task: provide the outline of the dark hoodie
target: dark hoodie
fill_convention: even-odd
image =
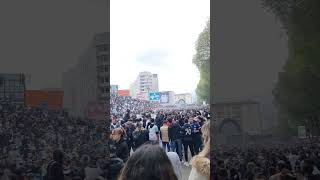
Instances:
[[[63,167],[63,153],[61,151],[57,150],[53,152],[53,161],[50,162],[47,168],[47,173],[46,178],[47,176],[46,180],[64,180]]]
[[[127,158],[128,159],[130,151],[129,153],[129,149],[127,144],[123,138],[122,137],[119,141],[114,143],[114,144],[116,148],[116,155],[125,162],[126,162]]]
[[[122,168],[123,168],[124,164],[124,162],[118,157],[117,157],[116,153],[116,149],[115,147],[111,145],[110,148],[110,163],[108,167],[106,168],[108,172],[108,178],[106,179],[115,180],[118,178],[118,177]]]
[[[169,140],[173,141],[179,139],[183,138],[182,137],[182,130],[180,126],[176,121],[175,123],[174,123],[170,126],[168,130],[169,136]]]

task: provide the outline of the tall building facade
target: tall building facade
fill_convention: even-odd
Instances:
[[[25,75],[23,74],[0,74],[0,100],[5,100],[15,104],[24,105],[25,103],[25,92],[26,88],[25,79]]]
[[[71,115],[78,117],[87,117],[88,113],[88,109],[92,109],[89,104],[93,104],[96,106],[97,104],[106,105],[109,100],[110,88],[109,84],[110,80],[109,74],[110,70],[110,33],[105,32],[94,35],[93,41],[79,59],[77,64],[62,75],[62,85],[64,93],[63,103],[63,107],[68,110]]]
[[[158,75],[156,74],[152,74],[151,72],[143,71],[145,72],[140,72],[136,80],[131,84],[130,89],[130,93],[132,97],[137,98],[137,95],[140,94],[147,94],[150,92],[157,92],[159,91],[158,80]]]

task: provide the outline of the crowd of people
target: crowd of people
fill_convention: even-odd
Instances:
[[[53,159],[54,152],[58,149],[63,152],[63,172],[66,177],[72,177],[80,179],[85,179],[87,167],[97,167],[98,164],[103,171],[104,161],[111,157],[106,157],[107,144],[106,141],[106,132],[104,126],[99,126],[93,121],[82,119],[69,117],[67,112],[60,110],[53,110],[42,107],[30,108],[25,106],[15,105],[8,103],[2,103],[0,106],[0,162],[0,176],[4,179],[21,179],[25,178],[34,179],[43,179],[47,173],[49,164]]]
[[[183,113],[175,111],[173,112],[167,112],[159,111],[155,118],[151,118],[147,115],[140,118],[134,118],[122,123],[116,119],[118,118],[113,116],[111,127],[112,133],[111,135],[112,143],[116,148],[116,155],[121,158],[125,165],[120,174],[119,180],[138,180],[142,179],[171,180],[182,180],[181,168],[182,164],[186,166],[192,165],[192,169],[188,180],[209,180],[210,176],[210,121],[201,115],[200,111],[192,111]],[[192,160],[188,159],[188,149],[193,157]],[[184,155],[182,152],[184,149]]]
[[[181,162],[184,161],[185,165],[188,166],[188,161],[191,160],[187,157],[190,151],[192,156],[197,154],[201,151],[202,147],[201,127],[209,119],[209,112],[205,111],[183,110],[175,110],[171,111],[160,111],[155,114],[145,114],[138,116],[132,116],[128,110],[124,116],[124,117],[128,117],[126,121],[121,118],[119,118],[115,115],[112,116],[112,121],[110,127],[112,133],[121,136],[120,142],[125,142],[126,146],[126,154],[128,155],[131,150],[135,150],[140,146],[148,141],[152,141],[161,144],[166,151],[175,151],[178,155]],[[120,143],[121,147],[124,143]],[[153,115],[156,118],[152,118]]]
[[[43,107],[32,108],[24,106],[14,105],[7,102],[0,102],[0,180],[23,179],[49,180],[58,179],[77,179],[94,180],[98,179],[117,180],[153,179],[166,180],[182,180],[182,166],[191,167],[190,180],[206,180],[210,179],[221,180],[307,180],[320,179],[320,144],[301,142],[297,144],[263,145],[254,145],[245,147],[223,146],[215,146],[210,150],[210,113],[207,107],[183,109],[175,108],[162,108],[155,103],[133,99],[134,98],[111,96],[111,117],[110,130],[95,121],[70,117],[65,110],[54,110]],[[112,132],[107,137],[107,131]],[[210,167],[210,157],[212,162]]]
[[[119,96],[112,94],[111,93],[110,104],[111,102],[111,107],[110,112],[115,115],[120,117],[126,114],[129,109],[131,113],[131,115],[141,114],[143,112],[152,111],[154,108],[159,106],[159,104],[154,102],[149,101],[145,101],[137,99],[135,99],[129,96]],[[126,117],[121,117],[124,118]]]
[[[203,148],[200,128],[210,117],[208,109],[200,110],[176,110],[172,111],[166,110],[160,111],[159,106],[155,103],[133,99],[129,97],[122,97],[112,96],[111,103],[112,122],[110,126],[111,133],[110,138],[106,136],[108,129],[92,120],[70,117],[66,111],[62,110],[55,110],[44,107],[34,107],[32,108],[21,105],[15,105],[5,101],[0,102],[0,179],[6,180],[17,179],[36,179],[40,180],[59,179],[107,179],[113,180],[117,179],[126,163],[136,151],[147,143],[157,144],[166,154],[170,160],[177,158],[180,166],[182,161],[185,165],[189,166],[188,162],[189,160],[187,149],[190,149],[191,155],[194,156],[200,152]],[[181,178],[181,170],[177,170],[177,166],[173,166],[179,180]]]
[[[265,179],[274,180],[316,180],[320,179],[320,144],[316,143],[310,143],[300,142],[296,144],[279,144],[257,145],[250,146],[244,149],[239,147],[229,146],[217,146],[212,151],[212,167],[213,171],[212,175],[214,179],[229,180],[240,180],[244,179],[251,180],[267,180]]]
[[[204,143],[201,130],[204,124],[210,120],[209,108],[187,109],[168,109],[159,107],[155,108],[154,104],[149,104],[148,108],[139,108],[139,104],[147,103],[149,102],[141,102],[137,103],[137,100],[130,101],[133,99],[127,97],[119,97],[111,102],[121,101],[122,104],[125,104],[128,109],[122,109],[122,113],[112,113],[110,129],[111,131],[111,142],[116,148],[116,155],[126,163],[135,152],[139,153],[140,147],[145,147],[144,144],[149,143],[156,144],[164,150],[167,154],[168,158],[172,159],[172,163],[175,164],[173,169],[179,180],[183,179],[182,178],[180,165],[190,166],[191,159],[190,155],[193,157],[199,154],[204,148]],[[133,105],[134,110],[133,112],[130,105]],[[149,152],[144,155],[148,157]],[[153,156],[151,152],[149,156]]]

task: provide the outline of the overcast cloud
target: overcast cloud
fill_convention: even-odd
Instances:
[[[110,24],[111,40],[111,83],[119,85],[121,89],[129,88],[130,84],[135,80],[140,71],[148,71],[158,74],[160,91],[165,90],[171,90],[177,93],[191,92],[195,90],[199,79],[199,73],[196,67],[192,63],[192,58],[195,53],[195,43],[199,34],[203,29],[210,15],[210,0],[134,0],[111,0],[111,20]]]

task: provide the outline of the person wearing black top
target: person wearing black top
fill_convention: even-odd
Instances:
[[[123,160],[118,157],[117,158],[116,151],[116,147],[110,144],[109,146],[110,148],[110,155],[109,164],[105,163],[102,165],[102,169],[103,169],[105,174],[104,175],[105,178],[111,180],[116,180],[118,177],[120,173],[122,168],[123,168],[124,164]]]
[[[189,161],[188,156],[188,149],[189,147],[192,157],[194,156],[194,147],[192,135],[192,128],[191,126],[193,119],[189,118],[183,126],[182,129],[183,135],[182,142],[184,149],[185,164],[187,166],[189,165],[188,162]]]
[[[124,126],[126,132],[126,136],[127,138],[126,140],[128,147],[130,153],[132,146],[133,148],[134,139],[133,141],[132,133],[133,133],[135,129],[135,125],[133,123],[132,119],[129,119],[128,122],[126,122]]]
[[[191,124],[192,132],[191,131],[192,135],[192,139],[194,140],[192,140],[194,145],[194,150],[195,154],[198,154],[201,150],[202,139],[201,136],[201,127],[198,121],[193,117],[189,118],[194,120],[192,122]]]
[[[53,153],[53,161],[50,162],[47,168],[46,180],[64,180],[63,167],[63,161],[64,157],[63,152],[62,152],[59,150],[55,150]]]
[[[169,141],[171,141],[170,147],[171,145],[171,150],[176,151],[179,156],[181,162],[182,160],[182,143],[181,139],[182,134],[182,130],[178,122],[175,122],[169,127],[168,131],[169,135]]]
[[[127,144],[123,137],[124,137],[124,130],[120,128],[117,128],[112,131],[111,137],[113,141],[111,142],[116,148],[116,155],[125,162],[128,158],[130,154],[130,152]]]
[[[141,123],[137,123],[137,127],[133,133],[133,140],[134,144],[133,149],[134,151],[149,140],[149,135],[147,130],[143,127]]]

